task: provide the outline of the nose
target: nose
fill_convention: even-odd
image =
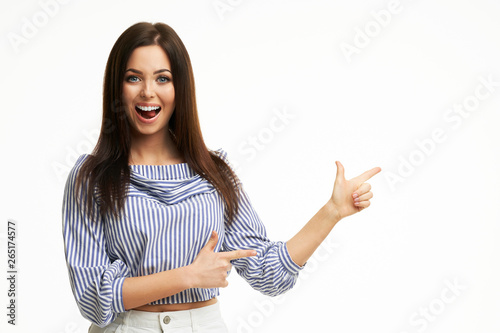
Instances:
[[[145,83],[141,92],[141,97],[146,98],[153,98],[154,96],[154,90],[152,89],[151,88],[150,84],[146,83]]]

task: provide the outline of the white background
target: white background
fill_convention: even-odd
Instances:
[[[49,8],[36,0],[2,2],[0,10],[2,72],[1,88],[2,118],[0,122],[1,270],[6,273],[7,219],[17,220],[18,293],[17,326],[7,325],[7,279],[0,278],[1,332],[86,332],[90,324],[80,316],[71,292],[64,258],[61,228],[62,193],[67,173],[79,154],[91,152],[100,126],[102,82],[105,64],[113,43],[126,28],[139,21],[166,22],[176,30],[190,53],[195,74],[200,117],[204,137],[210,149],[225,148],[272,239],[286,241],[296,233],[330,197],[336,170],[334,160],[343,162],[348,179],[376,165],[384,170],[370,181],[375,196],[370,208],[339,223],[302,275],[296,288],[273,302],[250,288],[234,271],[220,297],[223,314],[231,332],[377,332],[386,333],[443,332],[500,332],[499,206],[500,72],[500,2],[493,0],[402,0],[392,8],[389,1],[350,0],[346,1],[207,0],[191,1],[93,1],[70,0]],[[466,102],[475,107],[465,116],[449,113],[449,109]],[[372,13],[395,8],[383,27]],[[358,51],[347,58],[340,46],[349,44]],[[490,92],[481,82],[481,78],[495,81]],[[440,142],[429,143],[435,131],[440,131]],[[12,43],[13,36],[25,38],[21,44]],[[477,90],[485,97],[475,105]],[[40,26],[34,31],[25,27],[34,23]],[[276,113],[288,114],[284,120],[277,119]],[[364,28],[372,35],[363,39]],[[216,4],[227,6],[218,12]]]

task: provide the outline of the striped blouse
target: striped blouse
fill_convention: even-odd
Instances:
[[[75,196],[75,184],[76,176],[87,155],[81,155],[69,175],[64,192],[62,213],[63,217],[63,234],[67,264],[72,290],[80,311],[84,317],[100,327],[104,327],[115,319],[117,314],[125,311],[122,296],[122,286],[125,278],[146,275],[190,265],[207,242],[213,230],[218,233],[219,239],[215,251],[230,251],[240,249],[253,249],[257,251],[257,256],[238,259],[231,262],[237,272],[255,289],[267,295],[276,296],[293,287],[302,268],[293,262],[284,242],[268,240],[265,228],[254,209],[241,183],[239,187],[240,195],[238,213],[229,226],[222,198],[211,184],[199,175],[186,163],[170,165],[131,165],[130,181],[123,214],[118,219],[109,214],[99,214],[98,191],[94,191],[94,215],[90,216],[84,213],[85,198],[86,188]],[[163,304],[184,303],[208,300],[220,294],[218,288],[205,289],[193,288],[148,304]],[[225,151],[219,148],[216,152],[230,166]]]

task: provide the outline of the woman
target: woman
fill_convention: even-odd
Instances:
[[[127,29],[117,40],[110,54],[105,73],[103,99],[103,118],[99,140],[92,154],[80,156],[66,182],[63,206],[63,232],[65,250],[72,290],[82,315],[92,322],[90,332],[114,332],[126,327],[128,331],[175,332],[228,332],[220,314],[217,298],[220,288],[228,285],[227,278],[232,266],[254,288],[267,295],[278,295],[292,288],[305,263],[339,220],[369,206],[372,194],[366,181],[381,170],[377,167],[349,181],[345,180],[343,166],[337,161],[337,174],[331,198],[289,242],[273,242],[267,238],[265,229],[223,150],[210,151],[204,144],[197,115],[193,74],[188,54],[177,34],[166,24],[138,23]]]

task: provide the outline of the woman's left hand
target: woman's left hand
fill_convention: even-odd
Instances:
[[[363,174],[349,180],[346,180],[344,174],[344,167],[340,162],[336,161],[337,168],[337,172],[332,195],[328,204],[332,204],[334,216],[339,220],[345,217],[349,216],[366,208],[370,205],[370,200],[373,196],[370,184],[366,183],[366,181],[381,171],[381,167],[376,167],[363,173]]]

